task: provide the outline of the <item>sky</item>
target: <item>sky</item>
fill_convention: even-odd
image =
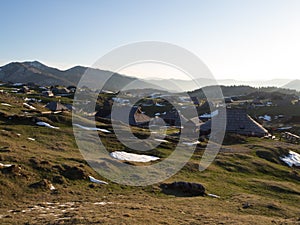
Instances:
[[[150,40],[166,42],[180,46],[194,53],[209,67],[216,79],[258,80],[279,79],[299,79],[300,69],[299,63],[300,55],[300,1],[296,0],[200,0],[153,0],[149,1],[137,0],[118,1],[114,0],[51,0],[46,1],[30,0],[12,0],[1,2],[0,24],[0,65],[15,61],[25,61],[38,60],[48,65],[64,69],[77,65],[91,66],[103,55],[120,46],[135,42]],[[158,70],[151,71],[147,66],[148,76],[155,77]],[[143,71],[126,70],[141,75]]]

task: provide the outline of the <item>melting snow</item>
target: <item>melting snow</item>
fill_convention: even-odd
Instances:
[[[260,119],[270,122],[272,120],[271,117],[272,116],[266,115],[262,116],[259,116],[259,120]]]
[[[0,163],[0,167],[11,167],[13,165],[11,164],[4,164]]]
[[[10,106],[13,106],[7,103],[1,103],[1,105],[6,106],[12,107]]]
[[[105,129],[98,128],[94,127],[87,127],[77,124],[72,124],[75,126],[85,130],[94,131],[100,131],[106,133],[111,133],[109,130]]]
[[[95,177],[89,176],[90,181],[94,183],[101,184],[109,184],[107,182],[100,180],[93,178]]]
[[[48,123],[44,122],[37,122],[36,124],[40,126],[43,126],[48,127],[54,129],[59,129],[59,127],[57,127],[53,126]]]
[[[36,139],[32,138],[28,137],[30,138],[26,138],[31,141],[36,141],[34,140]]]
[[[95,202],[94,205],[101,205],[112,204],[112,202]]]
[[[196,145],[202,143],[198,141],[194,141],[196,142],[182,142],[182,144],[190,146]]]
[[[220,196],[213,194],[208,194],[208,196],[215,198],[220,198]]]
[[[36,108],[32,106],[27,103],[23,103],[23,106],[32,110],[36,110]]]
[[[49,187],[50,190],[56,190],[56,189],[53,184],[50,184]]]
[[[162,139],[155,138],[154,140],[159,142],[168,143],[169,143],[169,141]]]
[[[300,154],[297,153],[292,151],[289,151],[289,155],[288,155],[284,157],[281,157],[279,158],[291,167],[294,166],[300,167]]]
[[[111,153],[110,152],[110,156],[116,159],[121,160],[136,162],[146,162],[155,161],[161,158],[153,156],[145,155],[141,155],[132,153],[128,153],[123,151],[115,151]]]

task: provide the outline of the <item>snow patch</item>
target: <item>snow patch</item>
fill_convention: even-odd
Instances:
[[[196,145],[202,143],[198,141],[194,141],[196,142],[182,142],[182,144],[189,146],[191,146]]]
[[[0,167],[11,167],[13,165],[11,164],[4,164],[0,163]]]
[[[109,184],[107,182],[100,180],[93,178],[95,177],[89,176],[90,181],[94,183],[101,184]]]
[[[79,124],[72,124],[75,126],[85,130],[94,131],[100,131],[106,133],[111,133],[109,130],[105,129],[103,129],[95,127],[89,127],[83,126]]]
[[[155,161],[161,158],[158,157],[146,155],[141,155],[132,153],[128,153],[123,151],[115,151],[109,154],[113,158],[120,160],[135,162],[146,162]]]
[[[259,116],[259,119],[270,122],[272,120],[271,117],[272,116],[266,115],[262,116]]]
[[[289,155],[288,155],[284,157],[281,157],[279,158],[289,166],[291,167],[295,166],[300,167],[300,154],[297,153],[293,151],[289,151]]]
[[[44,122],[37,122],[36,124],[40,126],[43,126],[54,129],[59,129],[59,127],[57,127],[53,126],[48,123]]]
[[[28,108],[32,110],[36,110],[36,108],[32,106],[27,103],[23,103],[23,106],[26,108]]]
[[[154,140],[162,143],[169,143],[169,141],[162,139],[155,138]]]
[[[53,191],[51,190],[56,190],[56,189],[53,184],[50,184],[49,187],[50,190]]]
[[[213,194],[208,194],[209,197],[218,198],[220,198],[220,196]]]
[[[6,106],[12,107],[13,106],[7,103],[1,103],[1,105]]]
[[[96,205],[101,205],[114,204],[111,202],[96,202],[92,204]]]

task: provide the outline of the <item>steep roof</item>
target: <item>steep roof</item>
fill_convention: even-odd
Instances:
[[[151,118],[143,113],[140,108],[136,108],[138,109],[135,109],[134,114],[134,119],[136,124],[140,124],[147,123],[149,122]]]
[[[136,126],[145,124],[149,122],[151,118],[143,113],[140,108],[136,107],[137,106],[132,107],[128,106],[119,106],[113,108],[113,117],[112,119],[128,124],[129,122],[129,125]],[[111,118],[111,114],[109,117]],[[128,117],[127,115],[129,115],[129,119]]]
[[[166,123],[172,126],[181,126],[187,122],[188,120],[180,113],[176,110],[175,109],[168,111],[160,116]]]
[[[226,132],[231,133],[242,134],[240,135],[256,136],[260,137],[264,136],[269,133],[266,129],[248,115],[247,116],[246,110],[242,109],[228,109],[226,110],[227,114],[225,119],[225,114],[221,112],[216,116],[214,118],[216,124],[220,123],[222,121],[226,120],[227,124],[226,125]],[[211,119],[204,124],[200,126],[200,132],[209,132],[211,128]]]

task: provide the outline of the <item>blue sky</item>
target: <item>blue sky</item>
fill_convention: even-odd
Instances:
[[[33,0],[21,1],[11,0],[1,2],[0,25],[1,29],[0,44],[0,65],[13,61],[38,60],[52,66],[64,69],[76,65],[91,65],[104,54],[117,47],[128,43],[147,40],[163,41],[175,44],[190,50],[205,62],[217,79],[230,78],[243,80],[285,78],[299,79],[300,70],[299,66],[300,52],[300,1],[296,0],[245,0],[241,1],[237,0],[186,0],[144,1],[140,0],[116,1],[93,0],[89,1],[69,0],[55,0],[43,1]]]

